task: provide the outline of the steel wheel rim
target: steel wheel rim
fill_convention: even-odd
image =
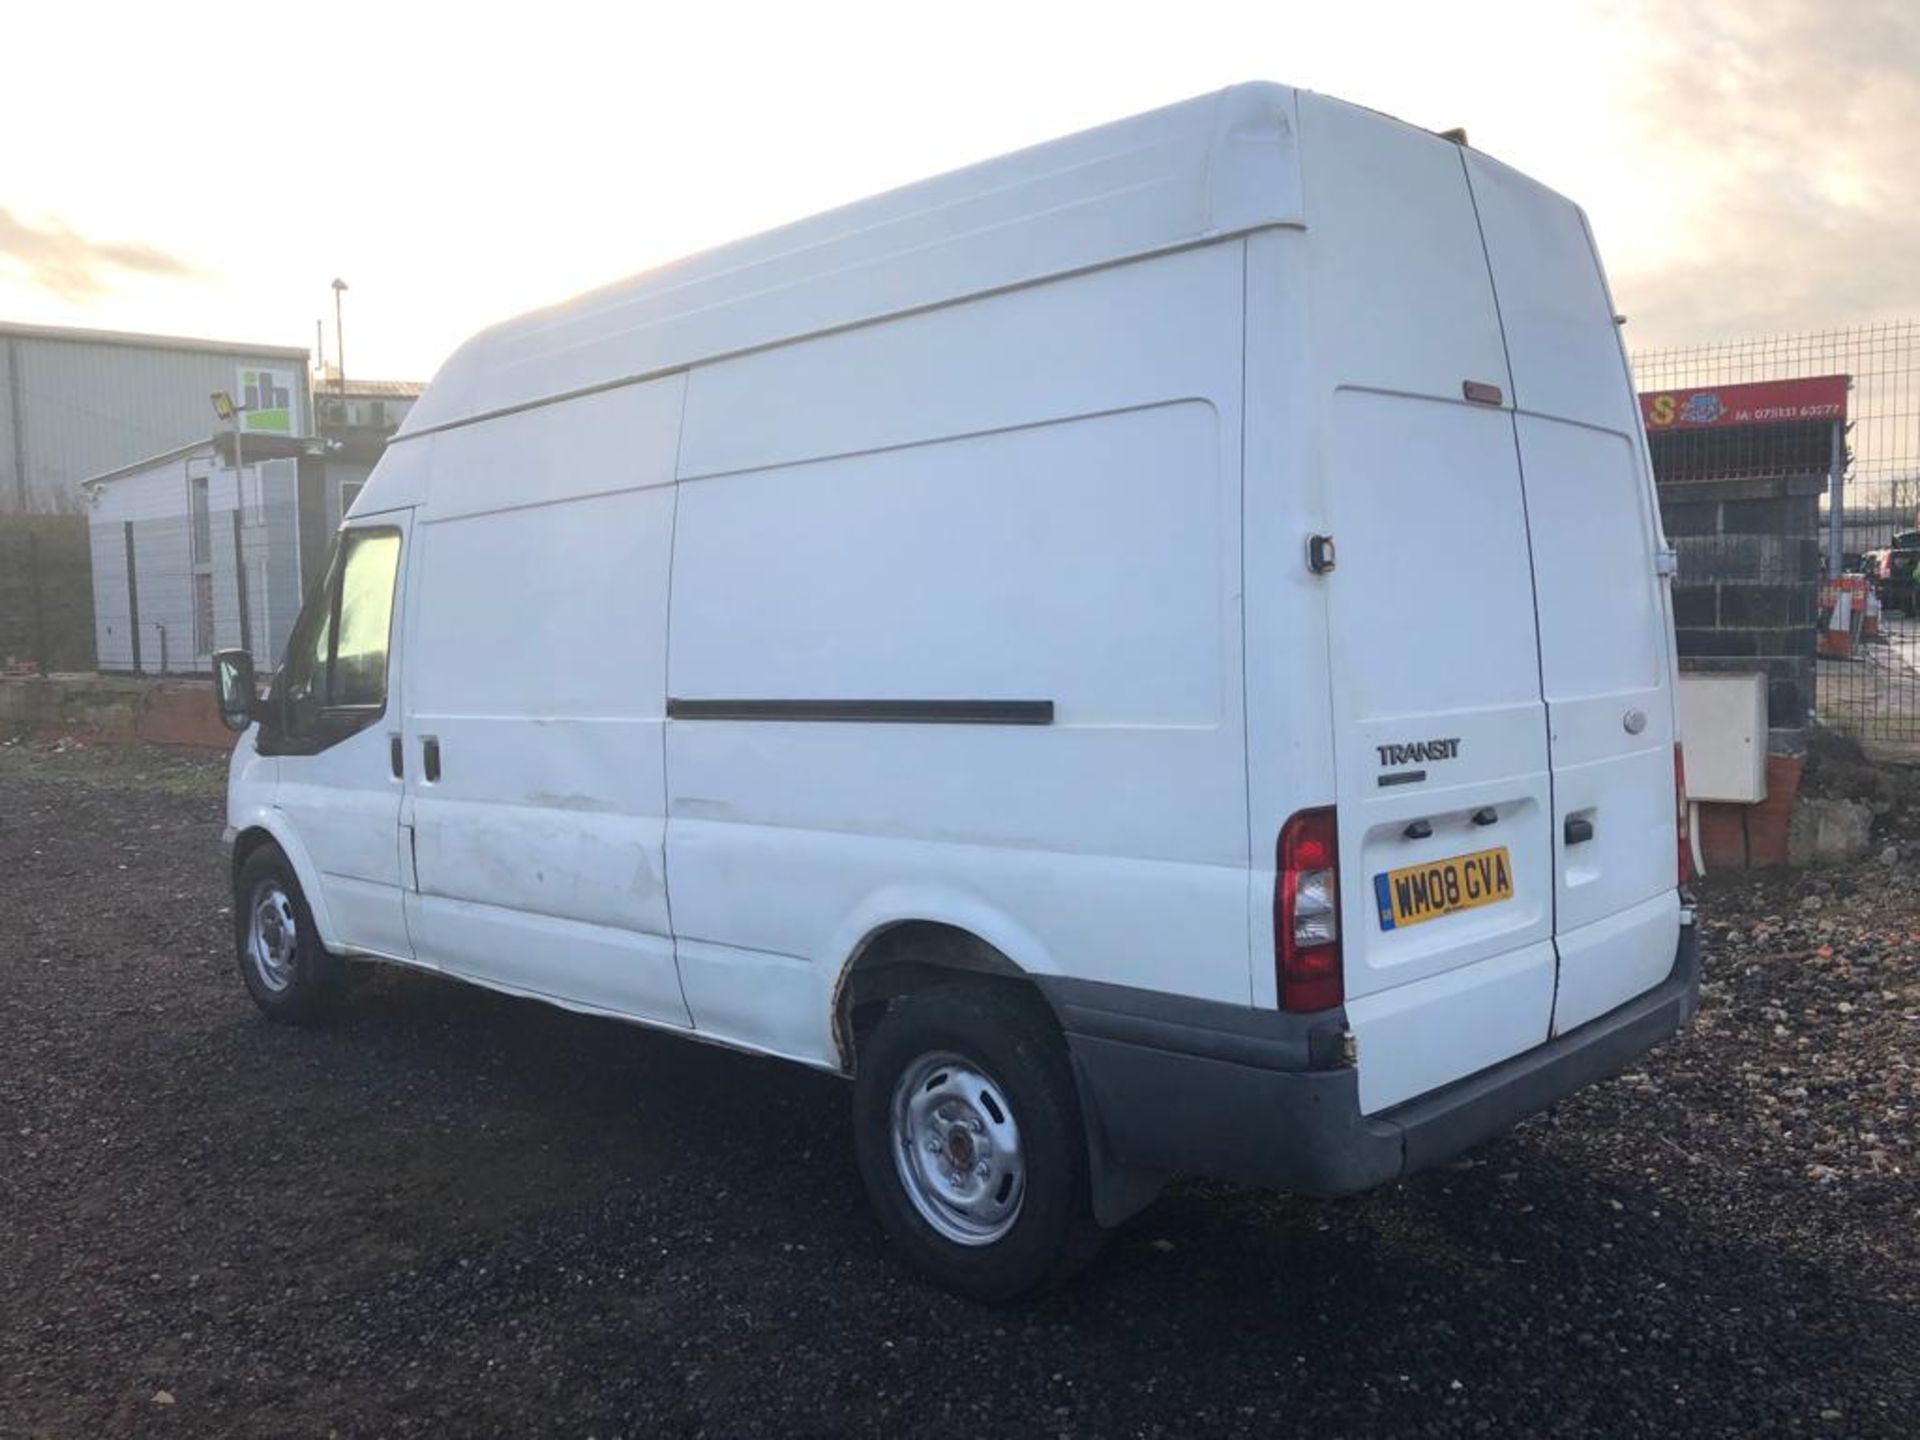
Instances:
[[[298,924],[291,897],[280,883],[268,879],[255,888],[250,910],[247,954],[257,977],[266,989],[275,993],[285,992],[296,979],[299,937]]]
[[[1025,1167],[1019,1128],[1003,1087],[974,1062],[948,1051],[925,1054],[904,1068],[893,1092],[889,1121],[894,1162],[902,1187],[916,1212],[942,1237],[964,1246],[986,1246],[1003,1238],[1017,1221],[1024,1197]]]

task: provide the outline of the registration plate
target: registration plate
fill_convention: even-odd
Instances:
[[[1513,898],[1514,890],[1508,848],[1501,847],[1380,873],[1373,878],[1381,927],[1390,931]]]

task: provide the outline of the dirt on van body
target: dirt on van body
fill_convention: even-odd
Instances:
[[[0,744],[0,1435],[1053,1435],[1913,1435],[1920,1406],[1920,1156],[1915,1152],[1916,1037],[1920,1035],[1920,839],[1897,808],[1880,817],[1879,854],[1850,870],[1714,881],[1705,888],[1706,1000],[1697,1027],[1634,1070],[1448,1168],[1370,1196],[1330,1204],[1184,1182],[1123,1230],[1078,1282],[1019,1309],[982,1309],[935,1292],[892,1266],[864,1209],[848,1149],[846,1090],[830,1077],[394,971],[369,972],[334,1028],[295,1032],[260,1020],[232,972],[217,758]]]

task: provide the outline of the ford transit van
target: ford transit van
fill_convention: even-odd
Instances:
[[[237,743],[228,801],[239,971],[262,1010],[290,1022],[324,1012],[349,960],[380,959],[849,1076],[858,1164],[884,1230],[911,1265],[964,1294],[1005,1299],[1071,1269],[1170,1175],[1202,1175],[1325,1195],[1362,1191],[1445,1159],[1639,1057],[1693,1014],[1697,965],[1683,869],[1666,554],[1635,400],[1590,230],[1575,205],[1468,146],[1315,94],[1256,83],[1113,124],[824,214],[481,332],[445,363],[356,499],[264,700],[245,655],[222,654],[216,676]]]

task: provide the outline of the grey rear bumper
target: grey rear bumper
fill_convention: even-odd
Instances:
[[[1342,1015],[1303,1017],[1159,997],[1145,1014],[1137,992],[1079,982],[1053,982],[1046,987],[1066,1030],[1096,1163],[1096,1204],[1113,1171],[1195,1175],[1318,1195],[1338,1195],[1368,1189],[1444,1161],[1594,1082],[1616,1073],[1682,1027],[1698,1010],[1699,961],[1696,930],[1683,925],[1673,968],[1665,981],[1601,1017],[1512,1059],[1387,1111],[1364,1116],[1359,1111],[1356,1072],[1336,1062]]]

